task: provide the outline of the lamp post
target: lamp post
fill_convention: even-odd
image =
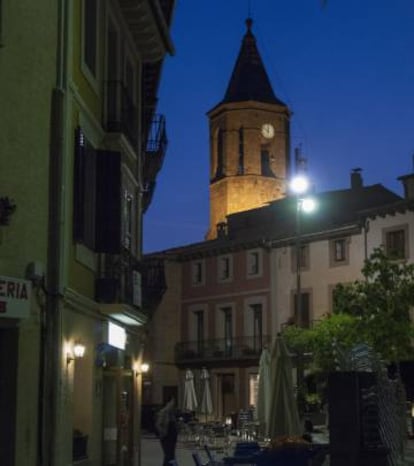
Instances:
[[[295,307],[297,322],[301,327],[302,321],[302,310],[301,287],[301,241],[302,233],[301,222],[302,212],[307,213],[311,213],[316,207],[316,201],[307,195],[310,184],[308,179],[303,175],[298,175],[293,178],[290,184],[290,188],[296,197],[296,220],[295,243],[296,265],[296,300]]]

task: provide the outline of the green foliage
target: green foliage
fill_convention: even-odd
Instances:
[[[410,307],[414,305],[414,265],[392,260],[386,256],[382,248],[376,248],[364,265],[362,271],[363,279],[350,284],[338,284],[334,291],[334,314],[324,319],[309,330],[290,326],[283,332],[289,347],[296,354],[312,353],[313,364],[322,371],[332,371],[340,357],[358,343],[368,343],[387,363],[412,358],[413,351],[412,344],[414,333],[409,313]]]
[[[409,358],[412,354],[412,339],[414,335],[409,313],[410,307],[414,305],[414,265],[401,261],[395,261],[386,256],[382,248],[376,248],[368,260],[366,260],[362,271],[365,280],[360,280],[348,285],[338,285],[334,291],[334,312],[352,315],[358,322],[358,329],[362,338],[380,354],[384,360],[391,362]]]

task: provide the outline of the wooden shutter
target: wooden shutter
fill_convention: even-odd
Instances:
[[[119,152],[105,151],[97,151],[96,164],[97,171],[96,182],[96,219],[95,252],[118,254],[121,252],[121,157]]]
[[[74,194],[73,217],[73,236],[75,241],[84,244],[90,249],[94,249],[95,237],[95,197],[96,159],[96,151],[88,142],[84,136],[80,127],[75,129],[74,179]]]

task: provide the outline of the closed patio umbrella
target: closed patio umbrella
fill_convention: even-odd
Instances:
[[[202,388],[202,397],[200,405],[199,410],[201,414],[205,414],[207,420],[208,415],[212,414],[213,410],[212,398],[211,394],[210,385],[210,377],[208,372],[206,368],[203,368],[201,372]]]
[[[198,404],[194,384],[194,378],[193,374],[191,370],[187,370],[185,374],[184,390],[183,405],[183,410],[189,411],[191,412],[197,410]]]
[[[271,383],[270,366],[270,353],[268,349],[264,348],[261,354],[259,365],[259,380],[258,385],[257,406],[256,411],[257,415],[257,419],[263,432],[267,434],[270,408]]]
[[[291,359],[282,336],[278,335],[275,340],[271,352],[271,395],[269,416],[268,423],[268,436],[271,438],[282,435],[302,435],[296,399],[294,395],[292,376],[292,368]]]

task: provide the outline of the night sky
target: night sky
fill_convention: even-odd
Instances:
[[[292,150],[301,143],[303,154],[308,158],[308,170],[317,191],[348,188],[351,169],[360,167],[365,184],[380,183],[402,195],[397,176],[413,172],[414,130],[414,0],[329,0],[323,9],[319,0],[251,0],[252,30],[276,95],[287,104],[293,113],[291,121]],[[248,15],[248,0],[177,0],[171,35],[176,49],[175,56],[167,58],[162,73],[158,111],[166,115],[169,144],[163,167],[159,175],[153,200],[144,218],[144,252],[150,252],[202,241],[208,227],[209,143],[207,112],[223,98],[246,29],[245,20]]]

